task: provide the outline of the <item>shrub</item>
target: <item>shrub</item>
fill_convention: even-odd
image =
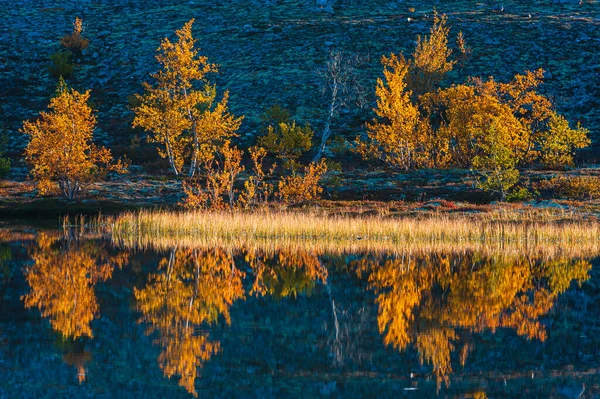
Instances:
[[[7,145],[8,145],[8,137],[6,133],[3,133],[0,137],[0,177],[6,176],[10,170],[11,165],[11,161],[8,157],[4,157]]]
[[[61,77],[67,79],[73,75],[75,66],[71,59],[71,53],[64,51],[57,51],[50,56],[51,65],[49,66],[49,70],[52,76],[59,78]]]
[[[311,163],[305,170],[304,176],[294,173],[290,176],[285,177],[279,182],[278,195],[282,202],[289,205],[312,201],[317,198],[322,192],[322,188],[319,184],[319,181],[327,169],[326,163],[322,160],[318,163]]]
[[[534,193],[533,193],[525,187],[517,186],[512,188],[508,194],[507,193],[506,200],[509,202],[515,202],[528,201],[534,198]]]
[[[548,123],[549,129],[540,137],[540,157],[543,166],[554,169],[561,169],[569,166],[573,166],[574,160],[574,153],[576,149],[584,148],[590,144],[590,140],[587,135],[589,131],[579,125],[574,129],[569,126],[569,122],[562,116],[558,115],[553,115]]]
[[[232,209],[235,205],[237,192],[234,187],[235,182],[238,176],[244,169],[241,163],[243,152],[231,145],[229,140],[226,140],[219,152],[222,159],[219,163],[217,156],[205,161],[204,167],[207,172],[205,191],[198,179],[191,180],[183,183],[183,188],[185,195],[183,206],[191,208],[207,208],[220,210],[228,207]],[[228,202],[226,204],[223,197],[227,198]]]
[[[547,195],[561,197],[565,197],[569,199],[595,199],[600,198],[600,178],[596,176],[591,176],[556,176],[548,180],[541,181],[537,185],[539,190]]]
[[[282,122],[274,126],[268,126],[266,134],[258,139],[258,144],[270,153],[274,154],[283,161],[284,168],[291,169],[293,173],[297,170],[298,166],[297,160],[301,155],[310,150],[314,133],[310,126],[307,124],[303,127],[292,121],[291,123],[287,122]]]
[[[63,47],[72,52],[75,56],[81,55],[82,51],[89,46],[89,41],[82,36],[83,30],[83,21],[77,17],[73,24],[73,32],[70,34],[65,36],[61,39],[60,43]]]
[[[267,153],[265,149],[261,147],[256,146],[249,149],[250,156],[253,164],[253,175],[248,178],[244,185],[244,193],[240,197],[240,205],[246,208],[260,204],[266,204],[273,192],[273,185],[266,181],[267,177],[273,174],[277,164],[272,165],[270,170],[265,171],[264,164],[264,160]]]

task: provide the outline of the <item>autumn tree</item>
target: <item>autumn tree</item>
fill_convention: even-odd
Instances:
[[[410,60],[395,54],[382,57],[384,78],[377,81],[376,92],[377,99],[375,120],[367,125],[366,137],[357,139],[356,151],[366,158],[377,158],[394,167],[409,170],[417,168],[455,166],[474,170],[480,188],[497,193],[501,200],[507,198],[521,177],[518,168],[537,162],[546,167],[559,168],[573,165],[574,151],[589,145],[587,130],[579,126],[571,128],[565,118],[558,114],[550,100],[538,91],[544,76],[543,69],[517,74],[510,82],[500,83],[491,77],[486,80],[471,77],[466,84],[459,84],[444,88],[440,87],[444,78],[453,68],[456,62],[450,58],[452,52],[448,46],[449,29],[446,17],[436,14],[428,36],[417,38],[417,44]],[[464,63],[472,52],[460,32],[456,41],[460,63]]]
[[[591,142],[588,136],[588,130],[582,127],[578,124],[575,129],[571,128],[568,121],[562,116],[554,113],[550,118],[548,124],[548,129],[539,135],[538,140],[539,144],[540,160],[543,166],[554,169],[559,169],[568,166],[573,166],[575,150],[587,147]]]
[[[151,76],[156,84],[143,83],[145,94],[135,96],[140,104],[135,110],[134,127],[140,127],[152,133],[148,138],[149,142],[158,144],[159,155],[167,159],[175,175],[181,174],[185,161],[190,160],[188,176],[193,176],[205,156],[212,153],[224,140],[233,136],[240,126],[241,118],[235,118],[227,109],[228,94],[226,91],[221,101],[216,102],[216,86],[209,83],[206,74],[217,72],[217,66],[208,62],[208,58],[200,55],[195,45],[196,41],[192,35],[193,18],[181,29],[176,31],[177,41],[173,43],[167,37],[161,42],[156,59],[163,68]]]
[[[384,66],[384,79],[378,79],[376,88],[377,104],[375,111],[377,119],[367,125],[368,140],[359,140],[358,152],[366,158],[378,158],[393,166],[407,170],[425,164],[429,161],[429,154],[424,147],[428,142],[427,138],[429,127],[426,120],[421,117],[418,107],[411,100],[412,93],[407,87],[406,78],[409,71],[409,64],[402,55],[398,56],[392,53],[389,57],[383,56],[381,61]]]
[[[479,184],[481,188],[497,193],[503,201],[520,177],[516,168],[524,159],[529,143],[530,132],[526,124],[514,114],[513,109],[496,94],[473,85],[457,85],[425,96],[423,100],[424,107],[432,120],[439,120],[436,137],[446,143],[451,162],[456,166],[475,169],[481,178]]]
[[[478,81],[478,85],[486,92],[495,94],[504,103],[508,105],[527,130],[529,142],[524,155],[523,160],[527,162],[539,161],[544,167],[558,169],[573,165],[575,150],[587,147],[590,143],[588,136],[588,130],[579,125],[574,129],[569,126],[569,122],[561,115],[557,113],[551,101],[537,90],[543,84],[544,69],[538,69],[534,71],[526,71],[522,74],[518,74],[508,83],[497,83],[491,78],[484,83]]]
[[[435,90],[447,74],[451,71],[457,61],[449,59],[453,51],[448,46],[448,39],[450,28],[447,24],[447,15],[440,15],[436,12],[434,15],[433,25],[430,29],[429,35],[422,37],[418,35],[416,46],[410,62],[410,72],[408,76],[409,87],[416,97],[417,96]],[[458,37],[459,50],[462,56],[469,52],[461,32]]]
[[[94,145],[92,141],[96,120],[88,103],[91,91],[80,93],[74,89],[67,86],[61,78],[56,94],[50,101],[49,112],[41,112],[39,119],[33,122],[25,121],[20,131],[30,136],[30,141],[25,151],[25,158],[33,167],[31,172],[42,194],[53,191],[57,184],[61,195],[69,199],[76,198],[86,183],[103,178],[108,171],[124,173],[127,167],[121,161],[114,163],[110,150]]]

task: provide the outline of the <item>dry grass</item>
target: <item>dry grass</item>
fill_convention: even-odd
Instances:
[[[164,249],[176,246],[191,247],[262,248],[266,249],[287,248],[301,248],[333,253],[376,252],[404,252],[408,250],[477,250],[509,252],[513,251],[542,252],[552,256],[567,252],[589,257],[600,254],[600,222],[593,220],[586,220],[569,214],[550,212],[544,215],[538,212],[529,214],[504,211],[480,215],[430,215],[419,217],[397,217],[365,216],[357,217],[322,215],[315,212],[262,212],[258,213],[142,211],[127,213],[103,221],[117,244],[128,247]]]

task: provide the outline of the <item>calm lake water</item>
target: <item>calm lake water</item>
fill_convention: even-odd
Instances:
[[[401,252],[393,254],[326,254],[315,250],[211,249],[175,247],[168,250],[121,248],[98,235],[17,227],[0,233],[0,398],[114,397],[133,398],[184,398],[199,397],[246,398],[323,397],[341,398],[384,397],[513,398],[517,397],[600,398],[600,267],[598,258],[505,253],[499,251]]]

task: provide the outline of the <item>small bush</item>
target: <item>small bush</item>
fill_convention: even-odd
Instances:
[[[596,176],[556,176],[551,179],[542,181],[538,183],[538,189],[543,193],[549,196],[556,197],[565,197],[569,199],[595,199],[600,198],[600,178]]]
[[[534,194],[526,188],[520,186],[516,186],[511,189],[506,198],[507,202],[519,202],[533,200]]]
[[[294,173],[290,176],[285,177],[279,182],[278,195],[282,202],[288,205],[297,204],[311,201],[318,198],[323,189],[319,184],[320,179],[327,170],[326,162],[322,160],[318,163],[311,163],[305,170],[304,176]]]
[[[243,153],[227,140],[223,145],[219,152],[219,156],[205,161],[203,166],[207,172],[205,188],[202,185],[198,178],[192,179],[188,182],[183,182],[183,188],[185,196],[183,202],[183,206],[190,208],[195,208],[219,210],[228,208],[233,209],[236,205],[236,197],[237,191],[234,187],[236,179],[245,168],[241,163]],[[228,198],[226,203],[223,198]]]
[[[308,124],[303,127],[293,121],[289,123],[282,122],[275,126],[268,126],[266,134],[258,138],[258,144],[269,152],[276,155],[279,159],[283,161],[283,168],[290,169],[295,172],[299,166],[297,160],[302,155],[311,149],[314,132]]]
[[[76,18],[73,24],[73,32],[70,34],[65,36],[61,39],[60,44],[65,48],[70,51],[75,55],[81,55],[82,51],[89,46],[89,41],[82,36],[83,30],[83,22],[80,18]]]
[[[249,153],[253,164],[252,173],[244,183],[244,191],[240,197],[240,206],[246,208],[258,205],[266,205],[274,190],[273,185],[266,180],[274,173],[277,164],[273,164],[270,169],[266,170],[265,168],[264,161],[267,153],[265,149],[261,147],[256,146],[249,149]]]
[[[54,77],[67,79],[73,75],[75,66],[71,59],[71,53],[64,51],[60,51],[53,53],[50,57],[51,64],[49,67],[50,72]]]
[[[591,142],[588,136],[589,131],[583,128],[578,124],[575,129],[571,128],[568,121],[563,117],[559,115],[554,115],[549,122],[549,129],[540,139],[540,156],[542,165],[547,168],[554,169],[562,169],[569,166],[573,166],[575,150],[587,147]]]

